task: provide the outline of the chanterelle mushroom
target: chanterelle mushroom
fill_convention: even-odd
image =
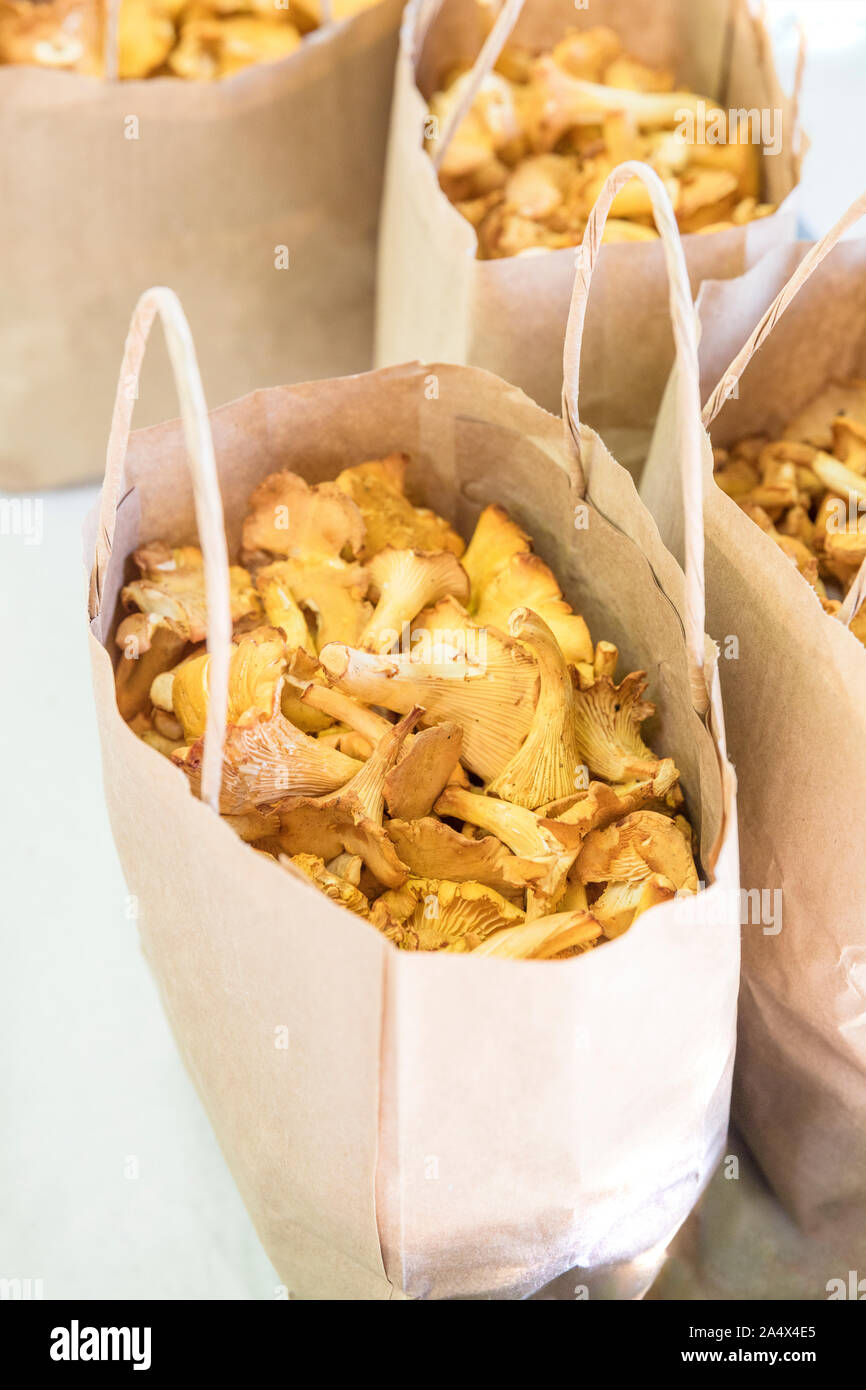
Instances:
[[[323,12],[318,0],[288,0],[278,5],[272,0],[123,0],[118,9],[117,58],[120,79],[164,78],[168,71],[175,77],[204,83],[226,77],[254,64],[273,62],[296,53],[305,35],[323,25]],[[0,0],[0,64],[32,64],[51,69],[62,69],[100,77],[104,76],[106,5],[100,0]],[[332,0],[327,19],[337,22],[373,4],[376,0]]]
[[[401,859],[416,877],[426,879],[444,879],[458,882],[477,881],[495,889],[510,901],[522,900],[528,885],[542,879],[552,865],[553,854],[535,859],[515,855],[494,835],[473,839],[455,830],[436,817],[424,817],[413,821],[392,819],[386,827]]]
[[[593,646],[585,620],[573,612],[563,596],[553,573],[540,557],[532,554],[520,554],[513,557],[483,591],[474,617],[476,622],[483,625],[488,623],[507,632],[510,613],[520,606],[536,613],[550,628],[568,664],[575,665],[581,662],[592,663],[594,658]]]
[[[390,815],[411,819],[428,814],[437,797],[449,781],[466,777],[458,763],[462,742],[462,731],[458,725],[447,721],[406,737],[398,762],[385,776],[384,791],[386,804]],[[342,722],[371,745],[375,745],[393,727],[382,716],[336,689],[309,684],[301,697],[301,705],[329,713],[334,719]]]
[[[833,445],[833,454],[844,463],[848,469],[862,476],[866,475],[866,423],[844,416],[837,416],[832,423]]]
[[[230,725],[239,725],[258,715],[269,716],[274,709],[286,664],[285,645],[281,633],[275,628],[261,627],[244,634],[233,644],[229,669],[228,720]],[[174,673],[171,686],[171,701],[173,712],[182,725],[185,738],[191,740],[201,737],[205,729],[208,700],[210,655],[204,654],[181,664]]]
[[[619,783],[634,779],[656,778],[663,761],[668,765],[670,760],[660,760],[641,739],[638,731],[640,723],[655,714],[655,706],[642,698],[646,685],[645,672],[635,672],[626,676],[617,687],[608,677],[599,678],[588,690],[575,690],[573,696],[573,716],[575,733],[586,764],[592,773],[611,782]]]
[[[426,607],[449,595],[463,602],[469,597],[469,579],[453,552],[445,550],[437,551],[402,550],[386,547],[371,560],[368,571],[373,591],[379,595],[377,606],[362,633],[358,644],[367,650],[386,653],[398,644],[406,626]]]
[[[375,745],[391,728],[390,721],[349,696],[329,686],[311,683],[305,686],[300,697],[301,705],[321,713],[335,722],[344,724]]]
[[[463,759],[467,767],[481,777],[494,777],[518,748],[531,722],[538,684],[537,666],[528,653],[524,653],[514,644],[489,631],[484,649],[469,659],[456,654],[450,662],[441,657],[428,661],[415,659],[414,653],[380,657],[338,644],[331,644],[320,653],[320,662],[338,688],[360,700],[402,713],[417,704],[425,709],[425,722],[453,721],[463,728]]]
[[[118,13],[118,74],[121,78],[137,79],[146,77],[163,64],[176,41],[175,27],[165,8],[151,0],[123,0]]]
[[[179,41],[168,56],[168,65],[176,76],[190,80],[205,81],[228,76],[254,64],[277,61],[295,52],[301,43],[301,35],[293,25],[279,19],[246,14],[214,17],[191,17],[183,24]]]
[[[358,762],[302,733],[281,714],[277,703],[271,716],[257,715],[240,726],[229,726],[225,745],[220,806],[224,813],[237,814],[256,807],[275,803],[290,793],[316,796],[344,785],[361,766]],[[189,776],[194,794],[200,795],[203,738],[199,738],[183,753],[174,754],[175,760]]]
[[[462,743],[462,731],[456,723],[446,722],[421,731],[413,737],[410,745],[386,776],[384,787],[385,801],[391,816],[412,820],[428,815],[434,803],[454,774],[460,755]]]
[[[579,243],[595,198],[611,170],[628,159],[650,163],[669,189],[682,231],[703,232],[742,224],[772,213],[774,205],[761,203],[762,153],[746,121],[730,122],[728,115],[699,93],[676,89],[672,70],[651,66],[624,50],[613,31],[600,26],[565,35],[548,53],[509,44],[500,56],[496,72],[488,76],[440,160],[439,179],[443,192],[477,230],[479,259],[531,255]],[[655,240],[649,196],[641,183],[635,179],[617,194],[603,240]],[[470,75],[456,67],[430,101],[430,115],[435,127],[427,143],[434,152],[446,124],[463,95]],[[692,130],[684,130],[683,114],[691,116]]]
[[[169,619],[188,628],[190,641],[196,643],[204,640],[207,630],[207,621],[203,559],[200,549],[192,546],[172,548],[159,541],[135,552],[134,558],[142,576],[123,588],[121,596],[125,606]],[[232,566],[229,571],[231,616],[233,623],[249,616],[256,617],[261,614],[261,604],[247,571],[239,566]]]
[[[662,801],[670,792],[676,781],[677,771],[671,759],[661,763],[657,778],[612,786],[595,780],[583,791],[543,808],[544,817],[542,822],[548,832],[566,847],[579,848],[591,830],[601,829],[632,811],[648,807],[649,803]]]
[[[285,562],[278,561],[259,570],[256,576],[256,586],[261,596],[268,623],[282,631],[289,647],[294,648],[299,647],[314,655],[316,644],[310,632],[305,615],[292,593],[288,575],[284,571]]]
[[[243,524],[243,550],[245,554],[263,553],[276,557],[300,557],[307,560],[316,557],[321,561],[355,557],[363,546],[365,533],[364,520],[358,508],[334,482],[324,482],[311,486],[300,476],[287,471],[270,474],[258,486],[250,497],[250,511]]]
[[[277,808],[280,815],[280,842],[290,855],[310,851],[329,861],[344,852],[359,855],[377,880],[388,887],[400,887],[410,872],[400,860],[392,842],[383,829],[384,789],[386,775],[396,761],[405,738],[417,722],[421,711],[414,708],[382,738],[371,756],[353,778],[336,793],[317,798],[296,797],[282,801]]]
[[[366,540],[360,557],[367,560],[388,546],[397,549],[448,550],[460,557],[465,547],[461,537],[455,533],[445,520],[429,509],[414,507],[403,492],[407,456],[395,454],[381,460],[369,461],[346,469],[338,475],[335,486],[358,505],[366,526]]]
[[[866,554],[866,524],[860,514],[866,504],[866,382],[853,380],[846,382],[830,381],[801,409],[777,440],[764,437],[741,439],[728,449],[715,451],[715,481],[785,554],[812,588],[827,615],[837,615]],[[851,631],[859,637],[860,627],[852,623]]]
[[[470,579],[471,591],[469,606],[470,613],[476,612],[484,592],[502,569],[506,567],[513,556],[529,552],[531,548],[529,537],[509,516],[505,509],[494,504],[484,508],[479,517],[471,539],[462,560],[463,566]]]
[[[357,886],[333,872],[319,856],[306,853],[299,853],[290,857],[290,862],[310,878],[329,898],[361,916],[367,916],[369,909],[369,902]]]
[[[593,947],[602,934],[602,925],[590,912],[564,911],[497,931],[474,949],[474,954],[504,959],[552,959],[580,953]]]
[[[575,865],[576,874],[583,883],[639,882],[653,874],[662,874],[680,893],[695,893],[698,889],[697,873],[690,848],[679,828],[670,818],[655,812],[641,811],[632,813],[603,829],[594,830],[586,837]]]
[[[360,565],[336,558],[314,558],[280,560],[258,571],[255,582],[261,593],[269,621],[286,632],[287,644],[301,646],[312,654],[330,641],[343,641],[353,644],[359,640],[372,611],[372,605],[366,601],[368,574]]]
[[[540,684],[538,700],[530,728],[520,748],[489,785],[488,792],[531,809],[568,794],[575,789],[575,778],[584,761],[576,730],[573,709],[575,695],[570,674],[562,653],[550,628],[537,614],[526,608],[517,608],[509,620],[509,631],[530,649],[538,664]]]
[[[523,913],[493,889],[479,883],[461,883],[431,879],[409,878],[402,888],[383,894],[372,906],[369,920],[401,948],[423,950],[471,951],[496,930],[523,921]]]
[[[439,814],[455,817],[488,831],[497,837],[522,859],[532,862],[544,871],[539,875],[527,873],[527,920],[553,912],[566,890],[567,878],[582,840],[564,842],[555,822],[546,820],[523,806],[449,785],[435,804],[435,809]]]
[[[573,205],[585,180],[571,160],[564,156],[553,154],[540,154],[526,159],[511,173],[505,184],[504,193],[506,205],[518,215],[554,227],[557,222],[574,216]]]
[[[438,814],[467,822],[496,836],[517,855],[529,857],[544,856],[560,851],[563,846],[543,819],[530,810],[495,797],[455,786],[447,786],[433,807]]]
[[[103,70],[102,8],[93,0],[56,0],[50,4],[19,0],[0,5],[0,64],[37,65],[56,70],[67,70],[101,77]]]
[[[550,569],[540,557],[532,554],[529,539],[500,506],[489,506],[481,513],[463,563],[471,582],[469,614],[476,625],[490,625],[507,633],[509,615],[517,608],[528,608],[539,615],[552,630],[568,664],[594,663],[593,647],[585,621],[571,609]]]
[[[672,882],[660,874],[652,874],[645,878],[629,882],[609,882],[599,897],[594,900],[592,914],[601,925],[605,936],[611,939],[623,934],[632,926],[636,918],[652,907],[671,900],[676,896],[676,890]]]
[[[220,807],[225,822],[258,853],[366,919],[401,949],[481,953],[506,959],[565,959],[627,930],[642,911],[698,886],[690,829],[674,761],[656,758],[637,730],[653,707],[642,702],[643,672],[613,684],[619,651],[603,638],[593,646],[583,620],[568,608],[553,572],[532,553],[530,538],[496,505],[483,510],[462,566],[456,558],[463,545],[440,516],[412,505],[403,493],[404,457],[396,455],[345,470],[336,483],[311,486],[291,472],[274,473],[257,488],[243,533],[252,572],[232,570],[232,639]],[[194,793],[199,794],[211,670],[200,553],[156,544],[138,555],[144,577],[124,595],[139,610],[119,625],[118,699],[134,734],[184,769]],[[759,438],[737,457],[716,451],[737,487],[767,503],[745,502],[805,569],[816,547],[824,565],[848,573],[861,548],[859,532],[835,528],[827,492],[814,519],[808,509],[825,491],[816,447]],[[854,476],[861,439],[856,427],[836,421],[837,465]],[[388,626],[400,649],[384,656],[354,644],[384,642]]]
[[[447,178],[457,178],[481,169],[496,151],[519,135],[519,123],[510,86],[500,75],[491,72],[482,82],[471,110],[456,132],[443,160],[442,173]],[[431,114],[438,123],[441,138],[462,96],[470,75],[466,73],[458,77],[448,90],[436,94],[431,102]]]
[[[607,70],[621,53],[621,42],[615,31],[608,27],[599,25],[585,31],[576,31],[568,34],[553,47],[552,54],[554,61],[570,75],[590,81],[601,82]]]
[[[122,653],[116,672],[116,687],[118,707],[123,718],[128,721],[148,707],[151,684],[157,676],[168,671],[174,666],[189,640],[189,629],[185,620],[177,621],[150,613],[132,613],[119,624],[115,640]]]

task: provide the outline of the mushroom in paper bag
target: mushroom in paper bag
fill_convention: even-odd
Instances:
[[[250,847],[316,887],[404,950],[472,952],[504,959],[566,959],[624,933],[651,906],[699,887],[676,765],[654,753],[640,732],[655,708],[643,699],[645,673],[633,671],[616,684],[617,647],[592,637],[526,533],[496,504],[483,509],[468,547],[445,519],[407,498],[403,455],[348,466],[332,481],[311,485],[288,471],[271,474],[254,489],[242,530],[241,565],[230,568],[233,633],[221,797],[222,817]],[[195,547],[152,543],[135,554],[142,575],[123,589],[128,614],[118,629],[117,703],[136,734],[184,770],[194,794],[200,794],[210,670],[201,554]],[[860,441],[844,437],[847,460]]]
[[[611,170],[628,159],[648,163],[660,175],[670,195],[681,231],[705,233],[740,225],[771,214],[775,206],[761,201],[761,150],[752,140],[747,115],[738,124],[706,97],[675,89],[673,72],[647,65],[624,51],[615,32],[600,26],[568,35],[548,53],[531,52],[512,43],[503,50],[495,71],[486,76],[440,161],[439,178],[443,191],[477,231],[480,259],[507,257],[578,245],[591,210]],[[617,194],[602,236],[605,242],[656,240],[648,190],[635,179]],[[457,69],[430,100],[432,150],[466,96],[471,74]]]

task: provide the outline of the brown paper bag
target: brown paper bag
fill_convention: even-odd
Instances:
[[[559,410],[561,346],[574,276],[574,252],[567,248],[526,257],[478,262],[476,232],[439,190],[433,162],[422,146],[428,99],[454,63],[476,61],[491,70],[522,1],[508,0],[481,54],[481,11],[472,0],[446,0],[439,6],[415,0],[405,9],[397,66],[381,230],[377,300],[377,361],[380,366],[417,356],[482,366],[515,383],[551,412]],[[783,205],[775,215],[734,230],[683,238],[692,290],[704,279],[740,275],[770,249],[794,236],[793,190],[798,182],[802,141],[797,122],[797,95],[786,97],[774,71],[769,36],[762,20],[741,0],[661,0],[638,6],[630,0],[594,0],[590,6],[575,6],[572,0],[529,0],[514,29],[525,43],[549,46],[570,29],[610,24],[629,48],[646,61],[673,65],[684,85],[718,98],[724,107],[779,111],[783,133],[781,153],[764,158],[768,198]],[[652,243],[604,246],[588,328],[583,410],[626,468],[643,461],[673,357],[662,247]],[[622,375],[622,343],[629,343],[629,375],[620,410],[606,414],[611,379]],[[641,305],[640,335],[634,333],[635,304]]]
[[[209,84],[165,78],[118,82],[28,67],[0,67],[0,263],[0,485],[13,490],[65,483],[93,476],[102,449],[116,367],[115,346],[125,330],[130,304],[149,283],[175,285],[196,322],[203,367],[215,398],[227,401],[257,386],[367,369],[371,365],[375,243],[397,27],[403,0],[381,0],[375,7],[309,36],[294,55]],[[174,410],[171,381],[162,364],[151,366],[143,385],[149,420],[162,420]]]
[[[815,594],[773,542],[708,478],[705,506],[709,627],[722,648],[721,673],[732,753],[738,776],[743,886],[753,897],[743,931],[743,969],[734,1114],[740,1129],[778,1196],[814,1241],[821,1282],[866,1267],[866,888],[861,875],[866,827],[866,650],[845,627],[866,593],[866,573],[862,569],[838,619],[823,613]],[[774,436],[829,380],[866,376],[866,240],[836,245],[841,233],[866,212],[864,196],[820,244],[781,249],[741,280],[705,284],[699,298],[704,378],[718,382],[703,413],[717,447],[765,430]],[[641,490],[676,554],[681,529],[664,428],[673,400],[667,398]],[[779,894],[771,924],[764,909]],[[733,356],[731,339],[746,344]]]
[[[671,446],[683,463],[692,537],[686,578],[664,548],[629,479],[577,415],[577,371],[586,298],[612,188],[590,225],[568,342],[567,426],[502,381],[474,368],[411,364],[363,376],[259,391],[207,415],[188,328],[173,294],[162,289],[145,294],[134,317],[120,376],[91,576],[91,652],[107,801],[130,892],[139,904],[142,941],[175,1033],[265,1247],[289,1290],[298,1297],[524,1298],[546,1289],[568,1297],[638,1297],[652,1280],[668,1243],[703,1188],[725,1144],[733,1057],[738,963],[736,816],[714,653],[703,632],[698,394],[693,314],[670,206],[656,181],[653,190],[675,281],[671,296],[684,384]],[[582,958],[549,963],[401,952],[372,928],[240,841],[212,812],[219,796],[228,650],[227,552],[236,552],[247,494],[268,471],[289,466],[313,481],[398,448],[409,452],[411,490],[467,534],[484,504],[497,499],[528,529],[593,630],[619,643],[626,669],[646,668],[660,713],[651,737],[680,766],[708,888],[645,913],[627,935]],[[202,802],[191,797],[185,776],[137,739],[116,711],[112,655],[118,596],[135,545],[150,538],[193,541],[205,551],[212,663]],[[182,420],[128,434],[147,331],[160,311],[181,396]]]

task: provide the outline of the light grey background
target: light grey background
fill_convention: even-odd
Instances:
[[[98,489],[90,487],[43,495],[44,538],[39,546],[12,535],[0,538],[3,673],[0,715],[3,742],[1,831],[3,920],[0,953],[0,1009],[3,1063],[0,1074],[0,1278],[43,1279],[44,1297],[271,1299],[279,1282],[256,1237],[191,1083],[178,1057],[139,946],[105,810],[88,660],[80,528]]]

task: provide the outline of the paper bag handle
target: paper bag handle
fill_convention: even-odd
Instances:
[[[789,280],[766,311],[710,395],[704,407],[702,417],[704,426],[707,430],[733,392],[750,361],[802,288],[848,230],[866,215],[866,193],[860,195],[825,236],[811,247]],[[866,560],[864,560],[836,617],[848,626],[866,597]]]
[[[111,554],[134,404],[149,334],[157,313],[161,319],[177,391],[193,491],[198,534],[203,557],[207,611],[208,693],[202,772],[202,799],[218,813],[227,719],[229,658],[231,649],[230,578],[223,512],[208,413],[191,332],[178,297],[169,288],[157,287],[144,292],[134,309],[126,341],[112,416],[90,587],[90,615],[95,617],[100,608],[106,572]]]
[[[105,27],[103,47],[104,77],[107,82],[116,82],[119,78],[119,17],[122,0],[106,0],[105,13]]]
[[[450,118],[432,157],[434,168],[438,171],[454,136],[468,114],[484,81],[492,71],[522,11],[524,0],[504,0],[502,7],[472,67],[469,78],[462,96]]]
[[[576,254],[576,272],[565,338],[563,366],[563,416],[580,459],[581,443],[578,399],[581,349],[591,279],[601,245],[603,229],[616,193],[636,176],[648,189],[664,255],[669,287],[669,306],[676,352],[675,395],[674,406],[683,495],[685,554],[685,632],[694,707],[703,712],[709,703],[705,674],[705,609],[703,495],[703,469],[701,455],[700,395],[697,347],[697,322],[681,238],[671,200],[659,176],[648,165],[629,160],[611,171],[590,214],[581,245]]]
[[[765,340],[805,283],[850,227],[866,215],[866,193],[863,193],[849,208],[829,232],[811,247],[787,283],[766,311],[709,396],[701,414],[704,427],[708,428],[732,393],[752,357]]]

